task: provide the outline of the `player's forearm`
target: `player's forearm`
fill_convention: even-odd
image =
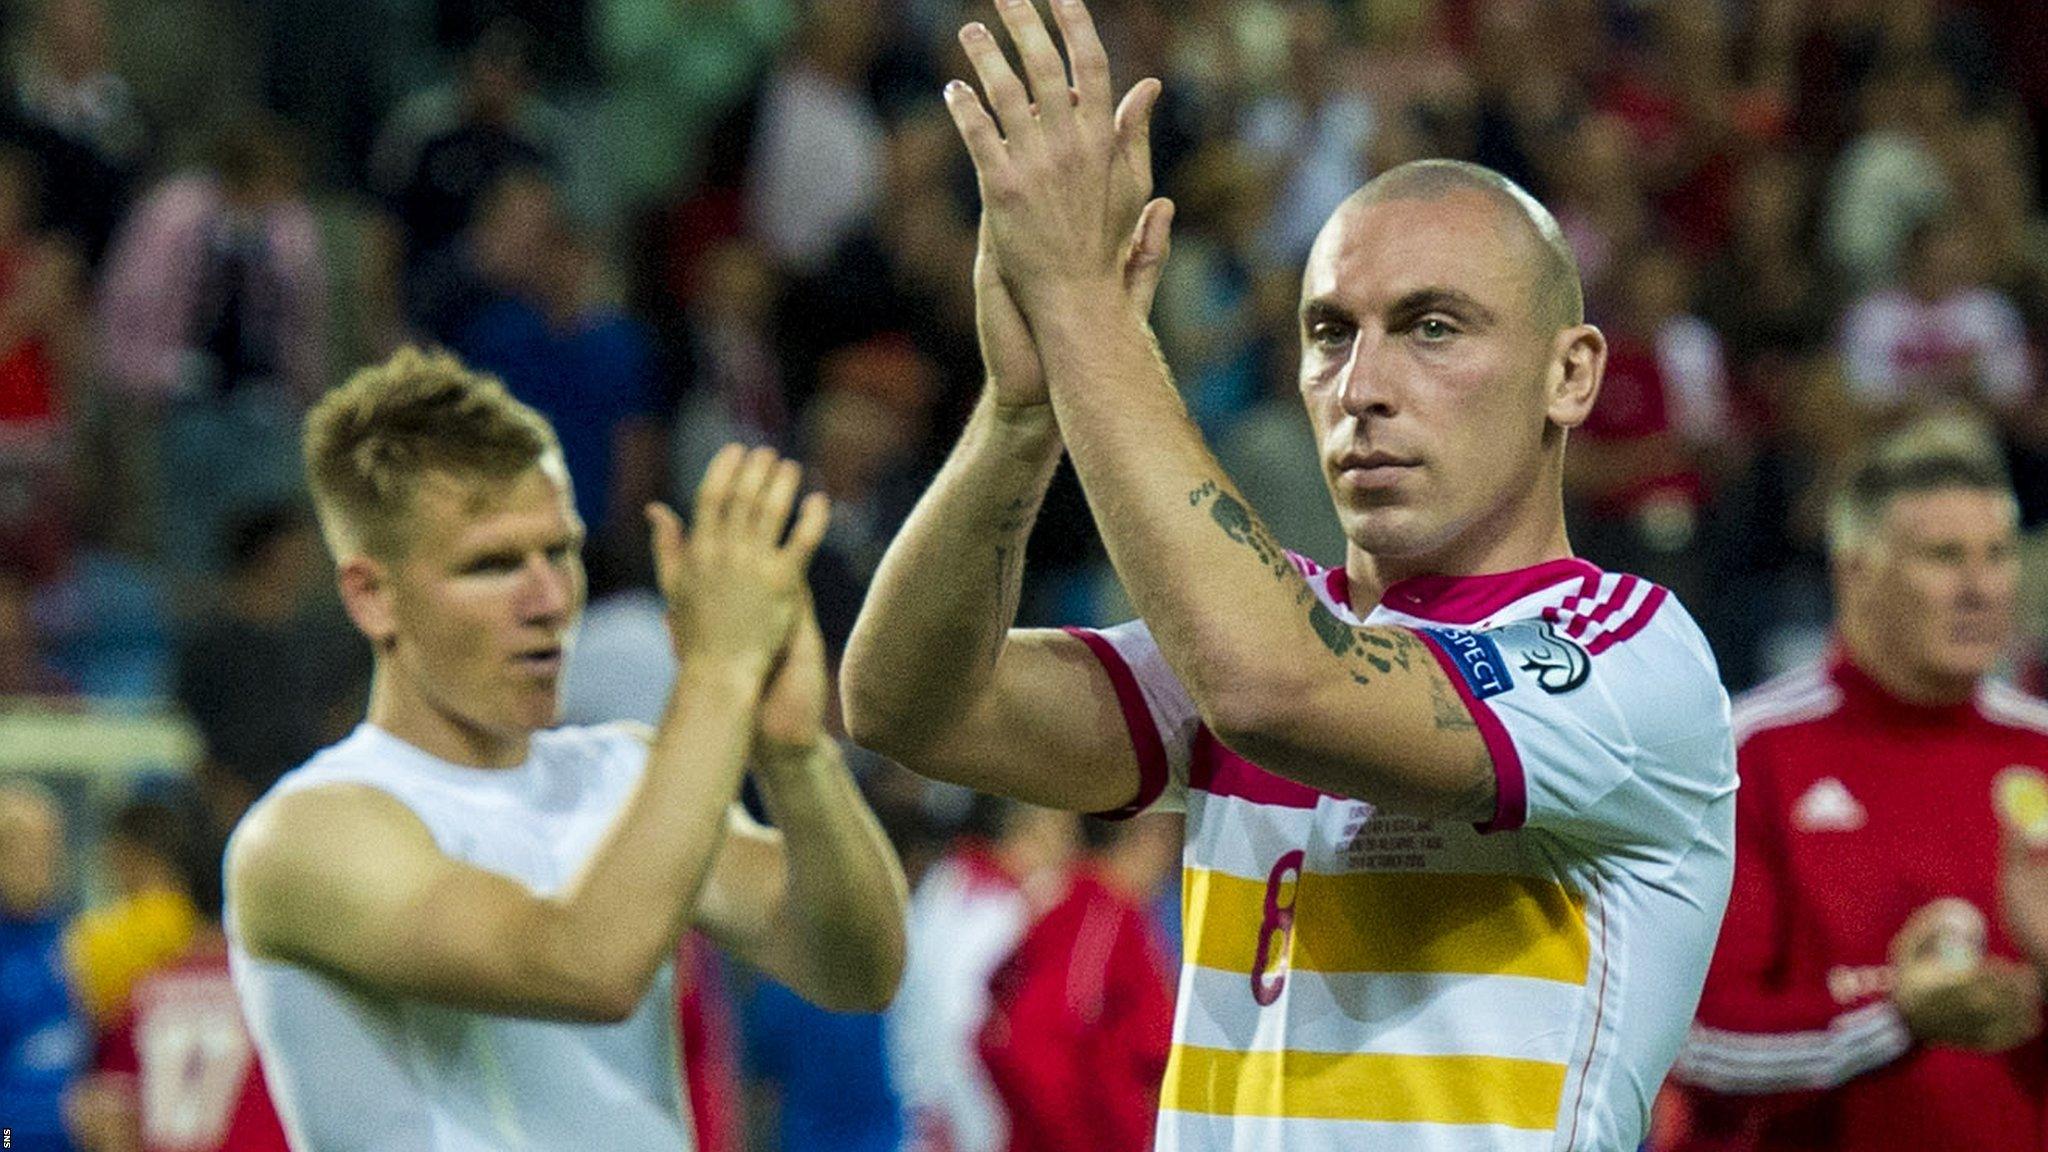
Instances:
[[[1071,305],[1042,311],[1041,350],[1059,419],[1109,555],[1134,605],[1205,713],[1269,685],[1276,695],[1288,689],[1274,678],[1301,664],[1299,650],[1316,640],[1308,618],[1313,599],[1281,548],[1243,501],[1192,423],[1146,330],[1134,318],[1103,323],[1106,305]]]
[[[894,995],[904,964],[908,891],[900,860],[850,774],[837,743],[826,737],[805,752],[762,755],[754,770],[768,814],[782,833],[788,869],[786,908],[799,944],[805,981],[797,990],[816,1003],[839,1010],[880,1011]]]
[[[842,694],[848,726],[857,742],[892,755],[930,741],[965,714],[986,685],[1017,611],[1026,543],[1061,453],[1059,436],[1049,407],[1005,408],[985,395],[944,467],[891,544],[877,572],[847,646],[842,669]]]
[[[684,662],[665,713],[651,740],[647,766],[637,791],[578,880],[560,902],[548,945],[565,963],[595,974],[594,984],[609,990],[615,1004],[637,1003],[653,975],[672,954],[725,833],[727,808],[737,794],[751,740],[754,714],[766,669],[711,662]]]
[[[1490,810],[1491,772],[1474,781],[1473,761],[1485,751],[1421,642],[1404,629],[1351,627],[1325,608],[1216,461],[1186,411],[1148,333],[1136,318],[1104,324],[1109,304],[1042,308],[1032,315],[1058,416],[1109,555],[1131,599],[1212,731],[1241,754],[1300,783],[1420,815],[1484,815]],[[1385,723],[1361,727],[1349,718],[1367,712],[1388,717]]]

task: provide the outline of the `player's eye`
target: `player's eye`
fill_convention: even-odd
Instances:
[[[1417,322],[1413,329],[1418,336],[1426,342],[1441,342],[1456,334],[1457,329],[1448,321],[1440,317],[1431,316],[1424,318]]]
[[[1340,347],[1349,341],[1352,331],[1351,326],[1337,321],[1326,320],[1313,323],[1309,329],[1309,341],[1320,348],[1333,348]]]

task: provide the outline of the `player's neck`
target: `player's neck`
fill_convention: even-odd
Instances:
[[[481,768],[514,768],[526,760],[530,734],[507,735],[486,730],[467,722],[436,705],[381,662],[373,677],[367,720],[371,724],[430,755],[453,764]]]
[[[1947,708],[1964,703],[1973,698],[1978,687],[1977,680],[1943,675],[1898,658],[1895,653],[1888,657],[1885,646],[1874,639],[1870,630],[1857,627],[1846,615],[1838,626],[1842,645],[1855,669],[1889,695],[1904,703],[1926,708]]]
[[[1370,554],[1354,542],[1347,546],[1346,569],[1351,603],[1361,614],[1373,605],[1378,604],[1388,588],[1399,581],[1420,576],[1476,576],[1515,571],[1572,555],[1560,507],[1553,516],[1524,517],[1519,528],[1501,531],[1488,527],[1470,531],[1447,547],[1432,553],[1397,557]]]

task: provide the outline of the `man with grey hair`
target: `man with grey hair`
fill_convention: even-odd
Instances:
[[[1103,812],[1186,811],[1184,963],[1155,1146],[1162,1150],[1634,1150],[1696,1002],[1731,876],[1735,777],[1726,698],[1700,630],[1666,590],[1573,557],[1561,507],[1564,443],[1595,402],[1606,356],[1602,333],[1583,322],[1577,275],[1551,214],[1505,178],[1475,165],[1431,160],[1386,172],[1339,206],[1318,235],[1302,279],[1299,381],[1347,553],[1331,568],[1285,551],[1214,459],[1180,401],[1145,320],[1172,206],[1151,196],[1146,120],[1159,86],[1142,80],[1113,111],[1106,58],[1081,0],[1052,4],[1072,72],[1031,3],[997,5],[1024,67],[1021,78],[982,24],[961,31],[982,91],[956,81],[945,98],[977,169],[985,214],[977,286],[988,389],[960,444],[886,556],[847,651],[842,692],[854,737],[925,774],[1054,807]],[[1071,455],[1118,574],[1142,619],[1101,631],[1012,630],[1023,542],[1062,450]]]
[[[1678,1152],[1757,1148],[2036,1150],[2048,1088],[2039,1052],[2040,978],[1998,914],[2000,846],[1993,787],[2017,765],[2048,767],[2048,707],[1988,678],[2013,640],[2018,568],[2016,503],[1989,431],[1961,417],[1932,417],[1881,440],[1851,470],[1832,502],[1829,537],[1837,611],[1836,643],[1825,659],[1774,680],[1739,701],[1734,714],[1742,782],[1734,891],[1698,1018],[1675,1074],[1689,1089],[1692,1119]]]

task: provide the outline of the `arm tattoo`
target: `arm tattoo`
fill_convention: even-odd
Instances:
[[[991,525],[998,538],[995,548],[994,563],[997,586],[995,627],[999,635],[1007,630],[1015,620],[1021,594],[1021,578],[1026,536],[1033,521],[1035,511],[1030,500],[1019,498],[1012,501],[997,517]]]
[[[1187,493],[1191,508],[1208,502],[1210,517],[1227,536],[1250,549],[1277,579],[1298,585],[1297,603],[1307,605],[1309,627],[1331,654],[1344,662],[1351,679],[1360,684],[1369,684],[1375,675],[1384,676],[1398,667],[1403,671],[1412,671],[1413,653],[1420,643],[1403,630],[1360,627],[1345,623],[1320,602],[1301,579],[1283,549],[1245,503],[1211,479]]]
[[[1431,678],[1431,691],[1433,718],[1438,731],[1461,731],[1476,730],[1476,725],[1467,708],[1443,679]]]

